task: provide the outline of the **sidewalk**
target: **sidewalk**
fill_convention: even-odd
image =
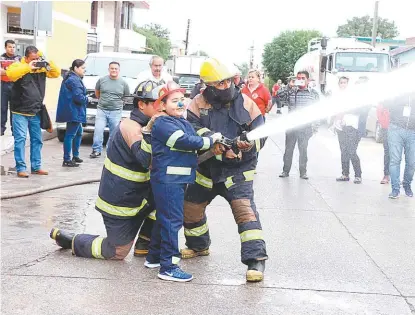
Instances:
[[[41,188],[43,186],[48,186],[52,185],[70,183],[75,181],[100,178],[101,174],[103,162],[105,158],[105,154],[101,157],[97,159],[89,159],[90,146],[81,146],[80,153],[84,161],[78,168],[66,168],[62,167],[63,155],[63,151],[62,144],[56,139],[44,142],[42,153],[42,168],[49,171],[49,176],[32,175],[28,178],[18,178],[15,172],[11,172],[10,174],[1,176],[1,195],[35,189]],[[6,170],[15,166],[13,153],[9,153],[1,156],[1,163]],[[26,149],[26,161],[29,172],[30,170],[30,150]],[[62,149],[58,149],[60,146]]]

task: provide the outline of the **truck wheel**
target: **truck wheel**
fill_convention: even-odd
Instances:
[[[57,130],[57,136],[59,141],[62,142],[64,141],[65,133],[66,133],[65,130]]]

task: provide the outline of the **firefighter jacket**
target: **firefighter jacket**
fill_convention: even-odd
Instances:
[[[194,183],[196,177],[195,173],[197,166],[197,150],[207,150],[211,148],[213,144],[211,137],[202,137],[196,134],[195,130],[189,122],[182,117],[178,118],[170,116],[162,116],[156,119],[151,131],[152,143],[152,159],[151,180],[161,183],[173,183],[177,184]]]
[[[130,119],[122,120],[112,134],[107,155],[104,163],[97,200],[95,205],[96,209],[105,215],[113,216],[127,219],[137,215],[144,209],[150,206],[151,202],[150,175],[149,168],[151,161],[151,150],[150,135],[143,135],[141,129],[150,119],[136,108],[131,112]]]
[[[192,101],[188,108],[187,119],[194,127],[198,135],[207,136],[219,131],[224,136],[230,139],[233,139],[241,135],[243,131],[250,131],[264,124],[264,119],[257,105],[247,96],[242,94],[236,89],[235,95],[230,103],[224,105],[219,109],[214,107],[205,100],[203,94],[197,95]],[[266,137],[259,140],[256,140],[252,148],[248,152],[243,152],[241,160],[233,159],[227,159],[224,154],[212,158],[199,165],[196,182],[208,188],[212,188],[213,183],[220,183],[224,182],[227,187],[231,186],[237,181],[252,181],[257,163],[257,157],[258,153],[265,143]]]
[[[20,62],[15,62],[8,67],[6,71],[7,76],[14,84],[12,89],[10,105],[12,112],[28,115],[36,115],[42,108],[43,101],[45,96],[46,78],[56,78],[60,76],[60,70],[53,62],[49,61],[50,69],[48,72],[45,68],[34,70],[33,71],[23,57]]]

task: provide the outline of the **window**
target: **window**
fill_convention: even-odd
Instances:
[[[355,52],[342,52],[336,54],[335,68],[340,72],[388,72],[390,69],[390,64],[388,55],[383,53],[377,53]]]
[[[97,27],[98,11],[98,3],[97,1],[93,1],[91,4],[91,27]]]
[[[124,29],[132,29],[133,21],[133,12],[134,6],[132,3],[126,2],[122,2],[121,15],[121,28]]]
[[[20,21],[21,17],[20,13],[14,13],[8,12],[7,15],[7,31],[8,33],[21,34],[32,35],[34,34],[33,30],[29,30],[23,29],[20,28]]]

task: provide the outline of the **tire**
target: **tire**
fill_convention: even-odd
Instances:
[[[382,130],[379,124],[380,123],[377,123],[375,131],[375,141],[378,143],[382,143],[383,141],[383,137]]]
[[[57,130],[57,136],[59,141],[62,142],[64,141],[64,139],[66,131],[64,130]]]

